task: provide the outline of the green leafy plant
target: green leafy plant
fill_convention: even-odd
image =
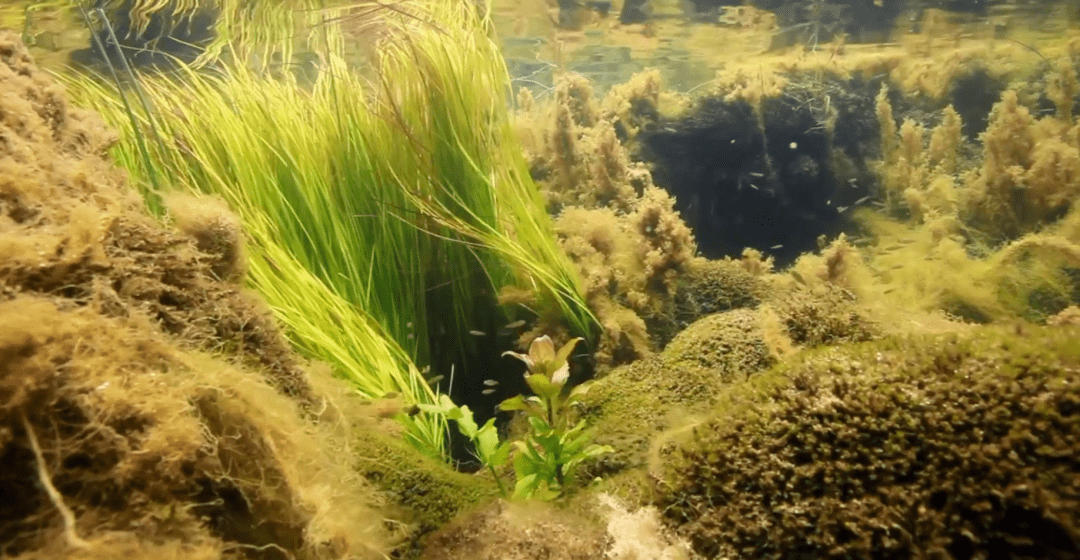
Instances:
[[[498,484],[503,497],[508,497],[509,494],[498,471],[507,461],[511,450],[510,442],[500,442],[494,418],[489,419],[482,427],[477,425],[468,406],[458,406],[445,394],[440,394],[436,404],[420,404],[417,408],[422,411],[442,415],[448,420],[452,420],[456,422],[461,433],[473,442],[477,457],[493,476]]]
[[[543,336],[534,339],[527,354],[508,352],[503,353],[520,359],[527,365],[526,382],[535,394],[530,396],[519,395],[503,401],[498,407],[504,411],[522,411],[526,416],[530,430],[521,441],[499,441],[494,417],[481,426],[477,425],[468,407],[455,405],[447,395],[440,395],[437,404],[418,404],[418,410],[444,415],[446,419],[455,421],[461,433],[473,441],[477,457],[494,476],[504,497],[511,495],[503,483],[499,471],[512,457],[516,480],[512,495],[516,498],[552,499],[562,494],[571,482],[574,468],[587,458],[613,451],[610,447],[591,444],[591,434],[584,421],[572,422],[572,407],[588,390],[589,382],[570,388],[566,385],[569,370],[567,358],[581,338],[575,338],[556,351],[550,337]]]
[[[506,68],[489,33],[489,19],[478,15],[472,0],[387,5],[363,0],[364,10],[330,18],[316,28],[327,40],[317,49],[319,73],[302,79],[289,71],[280,75],[222,61],[211,74],[183,64],[168,76],[127,76],[143,102],[127,104],[119,77],[110,82],[71,73],[65,79],[74,103],[97,110],[125,139],[111,152],[115,161],[127,169],[155,213],[166,213],[159,197],[171,188],[221,196],[243,221],[251,262],[247,282],[261,293],[300,351],[331,366],[335,375],[347,379],[367,398],[396,392],[409,402],[435,404],[438,397],[415,365],[432,361],[428,336],[432,320],[446,330],[447,344],[466,349],[475,343],[467,331],[489,313],[486,293],[527,292],[532,314],[563,318],[575,332],[594,333],[598,324],[587,308],[578,271],[558,245],[540,193],[531,179],[505,103]],[[445,415],[400,415],[408,440],[429,455],[444,456]],[[346,31],[366,22],[378,25],[380,41],[370,44]],[[426,304],[434,287],[447,294],[444,312],[433,314]],[[372,68],[357,68],[350,54],[372,48]],[[288,0],[277,4],[299,6],[312,0]],[[243,48],[227,58],[246,61]],[[347,45],[332,38],[343,33],[351,38]]]
[[[572,408],[587,392],[590,384],[586,382],[571,388],[566,384],[569,376],[568,356],[581,338],[572,339],[556,351],[553,343],[547,335],[533,340],[527,354],[509,352],[503,353],[519,359],[527,365],[526,382],[535,395],[528,396],[519,395],[503,401],[498,408],[504,411],[522,411],[526,416],[530,429],[523,440],[512,443],[516,449],[513,459],[516,482],[514,495],[520,497],[552,498],[561,494],[572,481],[575,468],[585,459],[613,451],[610,447],[590,443],[592,434],[583,420],[573,421]]]

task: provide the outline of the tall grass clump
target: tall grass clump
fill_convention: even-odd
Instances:
[[[220,195],[242,216],[252,251],[249,280],[284,323],[297,346],[354,382],[360,392],[374,398],[394,391],[410,402],[431,403],[435,395],[413,365],[428,361],[428,322],[438,320],[451,333],[467,333],[482,289],[524,288],[534,293],[538,314],[561,315],[577,333],[592,333],[595,322],[583,302],[581,284],[572,265],[556,245],[555,238],[508,121],[506,70],[473,1],[397,4],[361,19],[338,18],[324,25],[362,25],[378,32],[352,35],[380,38],[366,79],[340,56],[347,46],[327,39],[318,79],[305,86],[288,76],[271,78],[243,67],[219,68],[212,74],[185,67],[180,76],[144,78],[134,81],[145,101],[144,109],[127,110],[113,84],[84,77],[69,78],[69,90],[77,102],[95,109],[122,132],[123,141],[114,149],[116,160],[129,170],[154,203],[152,176],[173,187]],[[401,416],[412,442],[433,453],[441,453],[443,426],[439,416]],[[425,303],[429,288],[451,285],[455,317],[427,317]],[[146,152],[139,152],[138,138],[145,139]],[[471,343],[461,335],[457,344]]]
[[[406,148],[399,157],[413,163],[395,177],[402,186],[423,185],[404,189],[410,203],[425,217],[479,245],[509,267],[512,284],[533,292],[539,314],[558,314],[574,332],[590,338],[595,334],[596,320],[583,302],[583,288],[575,269],[556,242],[542,196],[530,178],[523,151],[509,123],[507,105],[509,80],[500,54],[482,25],[452,40],[445,26],[423,31],[429,24],[416,20],[407,27],[420,27],[406,33],[421,33],[425,40],[388,42],[381,50],[380,66],[385,113],[397,120],[398,129],[409,130],[408,139],[424,147],[420,150]],[[472,1],[463,7],[452,2],[441,5],[433,20],[458,25],[455,12],[472,13]]]

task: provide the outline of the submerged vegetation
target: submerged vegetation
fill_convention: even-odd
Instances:
[[[215,2],[215,46],[157,75],[136,74],[122,63],[107,79],[65,74],[66,94],[35,67],[12,33],[0,40],[0,215],[0,455],[11,468],[0,475],[0,490],[17,498],[0,510],[0,551],[25,557],[357,558],[361,557],[616,560],[815,556],[975,558],[1003,550],[1012,557],[1073,557],[1080,548],[1078,486],[1080,209],[1079,38],[1058,38],[1046,48],[907,32],[895,43],[864,51],[818,34],[808,49],[729,64],[694,97],[668,93],[653,70],[600,95],[583,77],[565,73],[547,93],[520,92],[512,120],[507,77],[483,3],[416,0],[304,11],[290,2],[254,9],[247,25],[304,31],[301,37],[233,29],[243,2]],[[154,17],[201,4],[102,2],[90,19],[128,8],[132,30],[155,31]],[[448,420],[470,441],[484,469],[467,475],[447,461]],[[461,361],[471,351],[501,356],[523,379]],[[962,105],[972,83],[992,83],[989,103]],[[451,385],[489,400],[456,402]],[[100,114],[119,138],[90,112],[68,108],[68,97]],[[952,23],[929,15],[924,30]]]
[[[913,336],[802,356],[727,395],[734,398],[714,416],[678,435],[679,444],[663,449],[658,503],[703,557],[786,558],[794,551],[811,556],[841,556],[878,559],[923,554],[962,559],[996,554],[1011,558],[1069,556],[1077,551],[1078,505],[1074,489],[1080,478],[1076,463],[1079,404],[1077,329],[992,327],[943,337]]]
[[[78,102],[94,108],[122,130],[123,142],[113,151],[118,161],[133,172],[137,183],[150,190],[154,176],[172,188],[219,196],[239,213],[252,247],[248,278],[288,327],[293,340],[311,356],[330,364],[370,398],[398,392],[406,403],[432,402],[434,394],[413,364],[431,364],[430,333],[448,332],[442,343],[453,348],[473,344],[466,334],[484,303],[483,292],[496,293],[509,287],[531,315],[591,337],[593,319],[583,304],[576,271],[553,243],[548,221],[512,141],[502,96],[505,70],[472,6],[433,4],[351,15],[348,26],[380,26],[383,36],[372,76],[364,79],[334,51],[325,52],[320,77],[306,87],[290,75],[269,78],[238,67],[218,73],[183,72],[179,77],[140,77],[133,86],[148,106],[130,113],[108,84],[86,78],[70,78],[67,87]],[[444,429],[437,416],[401,416],[417,446],[440,454]],[[450,284],[452,316],[428,317],[430,288]],[[149,154],[140,153],[140,138]]]
[[[4,555],[25,558],[159,558],[182,555],[197,558],[233,558],[247,550],[282,550],[301,558],[380,558],[395,537],[386,530],[375,488],[355,473],[353,428],[378,421],[370,414],[344,414],[346,391],[294,354],[265,305],[240,287],[231,273],[241,263],[201,250],[198,231],[240,234],[219,211],[186,215],[189,234],[165,227],[150,214],[105,153],[118,139],[96,114],[70,106],[60,87],[37,67],[14,33],[0,32],[0,247],[0,455],[3,459],[0,492],[9,497],[0,513],[0,539]]]

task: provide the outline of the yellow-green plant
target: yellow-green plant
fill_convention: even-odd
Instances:
[[[175,76],[131,79],[149,109],[133,111],[112,88],[82,76],[65,80],[77,104],[94,108],[123,135],[113,155],[132,175],[153,207],[158,194],[154,176],[165,186],[221,195],[241,217],[252,246],[249,280],[264,296],[299,348],[331,365],[369,397],[396,391],[413,403],[434,403],[436,397],[412,364],[427,361],[427,324],[436,319],[462,345],[474,343],[468,336],[478,285],[493,291],[509,286],[531,290],[546,309],[533,309],[550,317],[560,312],[578,332],[592,332],[595,321],[585,306],[577,271],[555,243],[548,218],[508,122],[505,66],[472,2],[418,2],[385,11],[373,79],[363,78],[328,42],[319,76],[312,85],[223,64],[213,76],[183,68]],[[413,441],[430,452],[441,450],[441,415],[403,416]],[[453,285],[454,315],[429,319],[424,305],[429,287]]]
[[[567,384],[569,374],[569,355],[581,338],[574,338],[557,350],[547,335],[534,339],[527,353],[504,352],[519,359],[527,365],[525,380],[534,395],[519,395],[503,401],[498,407],[504,411],[521,411],[526,417],[530,429],[520,441],[499,441],[494,417],[481,426],[477,425],[468,406],[456,406],[446,395],[441,395],[437,405],[420,405],[421,410],[443,415],[456,422],[461,433],[473,442],[477,457],[494,476],[504,496],[510,496],[500,477],[499,471],[512,458],[516,481],[512,495],[516,498],[552,499],[561,495],[571,486],[575,469],[583,460],[613,451],[610,447],[590,443],[592,434],[583,420],[574,421],[572,408],[588,391],[589,381],[570,388]]]
[[[500,441],[494,417],[490,419],[482,426],[478,426],[468,405],[457,406],[446,394],[440,394],[436,404],[422,404],[417,406],[420,410],[441,416],[456,423],[461,434],[466,437],[473,443],[477,459],[484,465],[496,480],[503,497],[509,497],[510,495],[500,475],[500,469],[507,462],[511,449],[511,444],[507,441]]]
[[[572,482],[576,467],[585,460],[612,451],[610,447],[590,443],[592,435],[584,420],[574,421],[572,406],[588,392],[590,381],[571,387],[567,385],[569,370],[568,357],[581,338],[574,338],[557,350],[547,335],[534,339],[527,354],[509,352],[503,353],[519,359],[527,365],[526,382],[534,394],[530,396],[519,395],[503,401],[498,407],[504,411],[520,411],[524,413],[530,428],[523,440],[514,443],[517,452],[513,459],[516,478],[515,495],[525,497],[553,497],[562,493]]]
[[[153,26],[180,24],[200,12],[212,11],[216,14],[215,37],[205,47],[204,53],[193,64],[198,68],[218,62],[223,53],[228,52],[234,60],[261,70],[273,65],[288,64],[296,52],[321,50],[327,42],[341,39],[339,22],[364,20],[397,3],[378,0],[61,0],[5,0],[0,6],[0,27],[22,28],[26,41],[32,42],[39,22],[66,21],[73,25],[80,20],[79,9],[90,10],[107,18],[129,22],[131,33],[141,34]],[[156,16],[164,20],[155,22],[151,19]],[[160,35],[162,29],[152,30]]]

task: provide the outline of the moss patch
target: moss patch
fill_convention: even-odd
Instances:
[[[745,384],[741,406],[727,408],[694,431],[690,442],[667,448],[660,504],[672,524],[693,543],[696,551],[708,557],[788,558],[794,555],[841,558],[956,557],[1074,557],[1080,543],[1080,460],[1080,349],[1077,328],[1003,328],[981,329],[951,336],[905,338],[816,352]]]
[[[359,436],[358,445],[359,454],[358,471],[384,493],[394,505],[390,507],[389,515],[406,526],[406,540],[397,550],[402,558],[414,558],[420,551],[418,544],[422,538],[459,515],[498,496],[498,489],[494,482],[481,476],[457,472],[448,465],[423,455],[399,437],[376,427]]]
[[[596,476],[607,476],[647,466],[649,451],[657,435],[684,427],[709,410],[726,385],[742,379],[769,366],[773,362],[760,330],[756,311],[746,309],[738,309],[708,316],[696,322],[678,335],[661,354],[615,369],[608,375],[596,381],[584,400],[587,422],[596,429],[596,443],[613,446],[616,450],[585,466],[581,480],[589,480]],[[641,478],[628,474],[625,481],[636,486]]]
[[[0,463],[0,496],[0,546],[5,554],[23,558],[214,558],[285,559],[378,558],[389,546],[390,537],[376,508],[376,491],[353,471],[354,451],[334,401],[312,388],[310,377],[262,305],[231,282],[240,278],[241,256],[205,253],[198,242],[153,220],[105,154],[116,138],[94,114],[69,107],[62,89],[36,67],[14,33],[0,31]],[[240,234],[220,212],[213,220],[217,237],[236,239]]]

